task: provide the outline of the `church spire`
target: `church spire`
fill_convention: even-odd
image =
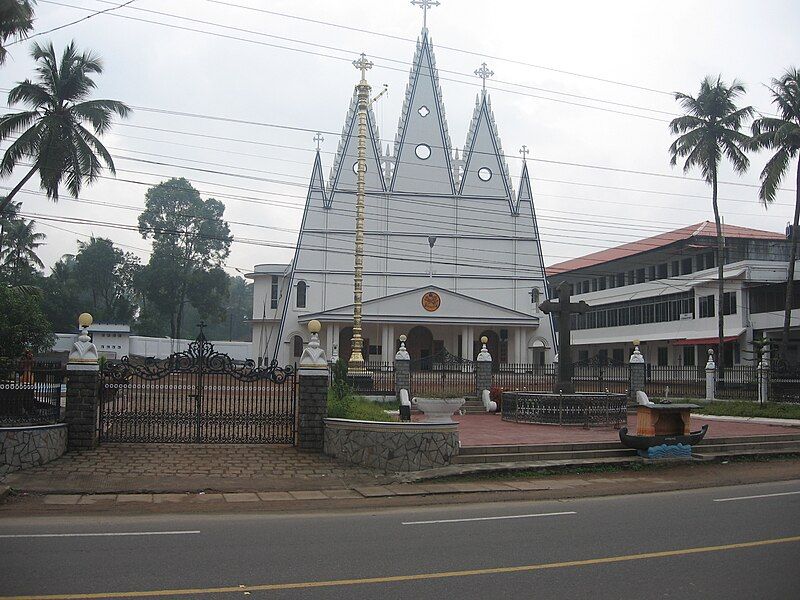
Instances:
[[[395,140],[395,165],[390,186],[390,191],[403,192],[453,195],[455,191],[451,161],[451,145],[441,98],[441,93],[431,41],[424,27],[418,41]]]
[[[529,203],[534,221],[534,227],[536,227],[535,217],[535,213],[533,209],[533,201],[532,190],[527,163],[527,155],[531,152],[524,144],[520,150],[523,159],[523,164],[518,193],[515,205],[514,214],[519,215],[524,208],[522,204]]]

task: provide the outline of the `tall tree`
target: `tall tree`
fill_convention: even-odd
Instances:
[[[739,108],[736,104],[737,99],[745,93],[744,85],[735,79],[729,86],[719,78],[707,77],[702,81],[697,97],[678,92],[674,95],[686,114],[672,120],[669,127],[672,134],[680,136],[670,145],[671,165],[675,166],[680,158],[685,158],[682,171],[687,172],[697,167],[706,181],[712,186],[712,202],[716,226],[717,240],[716,258],[718,270],[718,296],[717,300],[718,330],[717,362],[718,372],[722,373],[724,362],[724,322],[723,305],[724,283],[723,277],[724,263],[723,235],[718,204],[718,172],[723,157],[727,158],[736,173],[744,173],[749,166],[749,160],[744,152],[750,142],[749,136],[741,131],[745,120],[752,116],[753,110],[751,106]]]
[[[17,220],[19,211],[22,203],[16,202],[11,202],[6,207],[4,211],[0,212],[0,253],[2,252],[8,232],[14,221]]]
[[[789,164],[792,159],[798,156],[800,148],[800,70],[791,68],[778,79],[772,79],[770,88],[773,102],[778,108],[778,117],[760,117],[752,123],[752,146],[754,150],[765,149],[775,151],[760,174],[761,183],[759,198],[767,206],[775,200],[777,190],[783,178],[789,169]],[[784,318],[781,342],[781,351],[785,352],[788,346],[793,294],[793,282],[797,255],[798,229],[800,222],[800,158],[796,170],[796,196],[789,259]]]
[[[41,300],[38,292],[14,287],[0,286],[0,360],[18,359],[26,349],[30,350],[35,353],[46,351],[50,349],[54,340],[51,326],[41,309]]]
[[[219,310],[218,305],[227,301],[227,281],[217,274],[229,253],[232,240],[228,224],[223,220],[224,204],[212,198],[203,200],[198,192],[186,179],[180,178],[163,182],[149,189],[146,195],[146,206],[139,218],[139,229],[144,239],[153,239],[153,253],[140,278],[143,291],[150,301],[169,319],[171,337],[180,338],[186,305],[190,303],[202,313],[209,314]]]
[[[133,319],[136,309],[134,302],[132,281],[139,264],[138,258],[115,247],[111,239],[91,237],[88,242],[78,242],[79,251],[75,257],[75,275],[83,288],[87,290],[89,297],[86,309],[93,314],[98,321],[129,322]]]
[[[18,133],[18,137],[7,149],[0,164],[0,176],[9,176],[24,157],[30,160],[29,170],[0,204],[0,214],[16,194],[37,171],[40,175],[41,187],[50,199],[58,201],[59,187],[63,181],[72,197],[77,197],[83,185],[95,181],[102,171],[101,160],[111,172],[116,173],[112,157],[96,135],[104,134],[110,129],[113,115],[128,116],[130,109],[123,103],[112,100],[94,100],[88,99],[96,84],[89,75],[102,72],[101,60],[89,52],[79,53],[73,41],[64,50],[59,63],[52,43],[44,47],[34,42],[32,55],[37,61],[37,81],[26,80],[13,87],[7,96],[10,106],[22,101],[29,106],[31,110],[3,115],[0,119],[0,141]],[[95,133],[86,128],[84,124],[89,124]]]
[[[42,295],[42,309],[56,332],[71,332],[75,331],[78,315],[87,311],[86,296],[84,289],[79,283],[75,274],[76,269],[74,255],[65,255],[52,266],[50,275],[41,281]],[[93,314],[92,310],[87,310]]]
[[[12,221],[5,239],[5,245],[0,251],[0,260],[2,264],[4,273],[11,284],[16,286],[29,283],[33,276],[39,269],[43,269],[44,265],[36,252],[46,237],[45,234],[35,231],[35,221],[21,218]]]
[[[35,0],[2,0],[0,3],[0,65],[4,64],[8,54],[6,46],[8,41],[15,38],[20,40],[27,35],[33,28],[33,4],[35,4]]]

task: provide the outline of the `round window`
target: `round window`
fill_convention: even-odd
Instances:
[[[358,161],[357,161],[353,163],[352,169],[355,174],[358,175]],[[365,164],[365,174],[367,171],[366,165]]]
[[[418,158],[422,160],[428,159],[431,155],[431,149],[428,145],[424,144],[418,144],[415,149],[415,153]]]
[[[493,173],[488,167],[483,167],[478,170],[478,178],[485,182],[489,181],[492,177]]]
[[[423,105],[421,106],[420,106],[418,110],[418,114],[424,118],[425,117],[430,113],[430,111],[427,106]]]

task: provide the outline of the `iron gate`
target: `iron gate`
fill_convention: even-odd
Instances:
[[[454,394],[470,396],[476,395],[476,386],[474,362],[454,355],[444,349],[440,352],[410,362],[410,379],[411,389],[409,393],[413,396],[424,396],[428,394],[437,396]]]
[[[109,442],[265,443],[293,444],[295,439],[296,370],[292,366],[278,367],[276,360],[266,367],[258,367],[250,360],[238,365],[228,355],[217,352],[201,333],[185,352],[179,352],[161,360],[147,359],[139,363],[126,357],[119,361],[105,363],[101,371],[101,397],[99,423],[99,440]]]

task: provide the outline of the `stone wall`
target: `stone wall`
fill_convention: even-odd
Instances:
[[[323,422],[327,414],[328,370],[310,369],[301,369],[299,373],[298,398],[297,408],[298,414],[298,446],[301,450],[314,451],[323,451]]]
[[[63,455],[66,450],[67,442],[67,427],[65,423],[51,425],[14,427],[0,427],[0,475],[47,463]]]
[[[357,421],[342,419],[325,419],[324,442],[324,453],[349,463],[389,472],[414,471],[449,465],[453,456],[457,455],[459,446],[458,431],[458,424],[388,423]]]

